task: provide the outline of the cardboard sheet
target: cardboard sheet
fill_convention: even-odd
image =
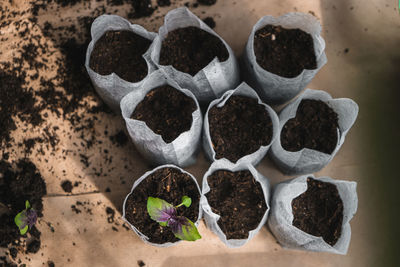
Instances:
[[[135,180],[152,167],[139,155],[130,141],[122,146],[116,146],[109,137],[123,130],[126,134],[125,125],[121,116],[108,113],[97,116],[93,129],[87,130],[87,136],[95,135],[97,141],[89,148],[83,148],[79,145],[82,140],[81,132],[75,132],[71,122],[57,117],[54,112],[49,112],[45,123],[39,127],[30,127],[18,121],[18,129],[12,133],[14,139],[12,147],[3,151],[10,153],[10,161],[25,156],[23,148],[16,146],[22,139],[44,135],[45,126],[58,126],[59,141],[55,149],[45,147],[43,156],[36,146],[28,157],[39,169],[47,184],[47,194],[44,200],[44,216],[38,220],[38,228],[41,232],[41,248],[38,253],[26,255],[19,253],[20,260],[28,266],[45,266],[50,259],[57,266],[138,266],[140,260],[147,266],[182,266],[216,266],[378,266],[378,257],[384,254],[384,248],[376,245],[379,240],[374,232],[377,226],[375,207],[377,207],[374,184],[364,177],[364,169],[374,163],[371,158],[366,157],[367,145],[364,137],[368,118],[363,107],[367,100],[360,82],[369,75],[367,69],[373,70],[374,60],[365,56],[376,48],[395,49],[394,41],[384,42],[385,37],[395,36],[400,26],[394,1],[367,1],[360,0],[344,1],[303,1],[287,0],[265,1],[243,0],[219,0],[211,7],[201,6],[190,9],[201,18],[212,16],[216,22],[215,30],[232,48],[237,56],[241,55],[252,27],[264,15],[276,16],[295,11],[311,13],[320,20],[323,28],[322,34],[326,42],[327,63],[307,87],[325,90],[335,98],[346,97],[354,99],[360,105],[360,116],[348,134],[345,143],[332,162],[314,176],[325,176],[358,182],[359,209],[350,224],[352,228],[352,238],[347,256],[282,249],[266,226],[245,246],[235,249],[227,248],[201,221],[199,230],[203,238],[193,243],[183,242],[171,248],[156,248],[142,242],[134,232],[123,227],[121,216],[122,203]],[[41,35],[47,21],[60,26],[75,22],[77,17],[87,14],[106,1],[93,2],[64,7],[58,11],[54,9],[39,10],[37,25],[29,21],[29,13],[14,20],[25,21],[30,32]],[[0,38],[8,38],[6,42],[0,42],[0,62],[8,61],[19,56],[18,48],[23,41],[16,33],[22,30],[12,24],[0,28]],[[172,8],[183,5],[185,1],[174,1],[170,7],[159,7],[151,18],[129,20],[143,26],[148,30],[156,32],[162,23],[164,14]],[[258,171],[269,178],[272,185],[293,177],[283,175],[266,156],[257,167]],[[47,59],[50,68],[40,74],[44,77],[55,75],[56,57],[60,58],[60,52],[53,40],[49,38],[45,41],[51,51],[38,55]],[[184,169],[194,175],[200,184],[210,164],[202,152],[198,156],[196,164]],[[3,0],[0,7],[21,11],[29,8],[27,1],[15,0],[11,3]],[[66,179],[78,183],[71,194],[65,193],[59,184]],[[126,16],[127,9],[123,6],[108,8],[105,12]],[[106,207],[112,207],[116,212],[113,223],[107,219]],[[395,68],[391,58],[382,56],[382,65]],[[29,82],[33,90],[41,90],[39,79]],[[98,98],[89,96],[82,100],[90,103],[99,103]],[[382,17],[386,17],[384,30],[376,26]],[[89,167],[81,158],[83,152],[88,157]],[[86,113],[85,109],[77,109],[78,114]],[[81,212],[74,211],[70,205],[75,205]]]

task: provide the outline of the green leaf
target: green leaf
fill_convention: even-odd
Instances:
[[[23,229],[25,222],[24,222],[25,220],[25,210],[21,212],[16,215],[14,219],[15,224],[20,228],[22,227]]]
[[[187,196],[183,196],[182,199],[182,204],[186,207],[188,208],[188,206],[189,208],[192,202],[191,198]]]
[[[26,210],[30,208],[31,207],[29,202],[30,201],[26,200],[25,205],[26,209],[25,207]]]
[[[177,238],[188,241],[194,241],[202,238],[198,231],[196,227],[193,222],[185,217],[182,217],[185,219],[185,223],[179,225],[178,229],[175,232],[173,227],[172,229],[174,234]]]
[[[168,224],[168,222],[160,222],[158,223],[162,226],[167,226]]]
[[[148,197],[147,204],[147,210],[151,218],[152,219],[158,222],[168,222],[169,219],[176,214],[176,211],[174,206],[163,200],[159,198]]]
[[[28,226],[27,224],[24,228],[20,229],[20,234],[23,235],[27,233],[29,227]]]

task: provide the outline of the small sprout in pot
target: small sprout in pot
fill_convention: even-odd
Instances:
[[[16,215],[14,219],[15,223],[18,227],[20,231],[20,234],[23,235],[27,233],[28,229],[31,229],[35,224],[37,220],[37,214],[35,210],[31,208],[30,204],[28,200],[26,200],[25,205],[25,209]]]
[[[181,204],[174,206],[164,200],[159,198],[149,197],[147,201],[147,210],[151,218],[162,226],[166,227],[170,227],[175,236],[181,240],[194,241],[202,238],[198,231],[194,223],[186,217],[177,215],[177,209],[181,206],[190,207],[191,203],[191,198],[187,196],[183,196]]]

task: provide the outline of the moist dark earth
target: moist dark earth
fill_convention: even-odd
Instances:
[[[285,150],[293,152],[299,151],[304,148],[307,148],[319,151],[327,154],[331,154],[337,146],[338,138],[338,115],[327,104],[319,100],[305,99],[300,102],[295,117],[287,121],[281,132],[281,145]]]
[[[248,238],[248,233],[256,228],[262,219],[267,209],[263,192],[260,183],[255,180],[249,170],[244,171],[232,172],[224,170],[219,170],[211,174],[207,179],[210,189],[206,195],[208,202],[211,207],[213,212],[221,216],[217,223],[228,239],[244,239]]]
[[[254,51],[257,63],[264,69],[270,72],[286,78],[292,78],[297,76],[305,69],[316,69],[317,67],[313,41],[311,35],[299,29],[286,29],[280,26],[266,25],[266,26],[256,31],[254,37]]]
[[[204,20],[203,18],[203,22],[207,24],[210,28],[214,29],[216,25],[216,23],[212,17],[206,17]]]
[[[198,2],[199,3],[203,5],[213,5],[215,4],[217,0],[197,0]]]
[[[162,227],[155,221],[151,219],[147,211],[147,200],[149,196],[160,198],[175,206],[180,204],[183,196],[189,196],[192,200],[192,205],[188,208],[182,206],[177,209],[177,215],[186,217],[194,222],[198,219],[200,194],[196,184],[190,176],[175,168],[166,167],[158,170],[151,174],[136,187],[127,199],[126,206],[126,219],[142,233],[149,237],[149,241],[155,243],[160,244],[168,242],[175,242],[179,240],[173,234],[169,227]]]
[[[141,36],[130,31],[108,31],[100,37],[100,39],[95,44],[90,59],[90,68],[102,75],[108,75],[114,72],[121,78],[130,82],[138,82],[145,78],[148,73],[148,67],[143,55],[148,49],[151,43],[151,41]]]
[[[108,143],[126,148],[128,139],[122,129],[107,129],[100,133],[94,127],[106,123],[99,118],[114,116],[98,97],[93,88],[84,66],[87,47],[90,41],[90,26],[95,18],[104,13],[121,15],[130,18],[144,18],[145,23],[150,22],[151,30],[156,30],[156,24],[151,21],[162,18],[157,9],[157,4],[161,5],[168,4],[168,0],[153,1],[147,0],[48,0],[12,1],[0,1],[0,32],[5,33],[0,36],[2,44],[9,45],[10,51],[5,49],[0,52],[0,172],[7,171],[17,178],[21,177],[25,186],[31,186],[31,182],[38,185],[31,197],[38,200],[30,201],[41,217],[42,211],[40,196],[46,194],[42,190],[37,175],[30,171],[33,158],[36,165],[50,173],[50,179],[60,182],[66,177],[59,174],[48,161],[49,157],[55,160],[65,160],[68,154],[76,153],[83,162],[82,169],[90,168],[96,177],[102,177],[116,171],[112,158],[106,152]],[[2,201],[10,202],[10,214],[5,214],[0,206],[0,243],[10,248],[10,255],[0,256],[0,266],[17,266],[13,263],[8,263],[14,255],[20,266],[24,266],[23,262],[31,261],[29,253],[35,253],[40,246],[40,233],[34,226],[26,236],[20,237],[14,222],[14,216],[24,208],[25,199],[29,194],[19,193],[19,198],[12,194],[11,185],[9,180],[0,175],[0,199],[10,194],[10,198]],[[105,152],[99,159],[106,161],[109,167],[94,164],[88,159],[94,148]],[[63,149],[59,142],[64,137],[75,140],[68,149]],[[45,254],[39,250],[45,266],[54,266],[53,261]],[[65,16],[70,8],[81,8],[71,16]],[[20,167],[30,174],[31,180],[20,172]],[[46,222],[53,231],[56,222]],[[69,125],[68,134],[65,133],[62,125]],[[174,8],[182,2],[173,1]],[[149,18],[154,12],[158,14]],[[126,180],[120,179],[123,185]],[[124,169],[131,169],[125,165]],[[4,189],[8,194],[4,195]],[[39,221],[44,222],[45,218]]]
[[[40,173],[32,162],[26,159],[22,159],[13,164],[0,160],[0,203],[2,203],[2,210],[0,213],[0,247],[7,247],[9,243],[14,243],[19,239],[20,235],[19,231],[14,222],[14,217],[20,212],[25,209],[25,201],[28,200],[30,202],[31,206],[37,213],[39,218],[43,216],[42,212],[43,208],[42,202],[42,198],[46,193],[46,185]],[[28,234],[33,237],[27,248],[27,252],[36,253],[40,246],[40,233],[35,226],[27,232]]]
[[[216,36],[196,27],[190,26],[191,27],[179,28],[168,33],[162,43],[159,62],[160,65],[171,65],[176,69],[182,72],[188,73],[193,76],[206,66],[216,57],[222,62],[227,60],[229,56],[228,51],[222,41]]]
[[[64,192],[68,193],[72,193],[71,192],[73,188],[73,186],[71,182],[72,181],[67,180],[64,180],[61,184],[61,186],[64,191]]]
[[[83,169],[90,168],[96,177],[105,177],[116,170],[112,160],[106,148],[109,142],[116,146],[126,147],[129,140],[121,128],[107,131],[107,124],[103,133],[95,130],[95,126],[105,122],[98,118],[114,116],[98,97],[93,88],[84,66],[87,47],[90,41],[90,25],[96,17],[104,13],[120,15],[129,19],[136,18],[144,18],[145,23],[149,23],[155,32],[157,23],[150,23],[162,17],[161,13],[151,17],[153,13],[160,13],[156,5],[168,5],[168,0],[153,1],[147,0],[73,0],[9,1],[0,1],[0,22],[1,42],[11,50],[0,50],[0,172],[7,170],[17,177],[23,176],[23,180],[27,187],[30,183],[20,172],[18,164],[27,165],[34,164],[29,160],[34,158],[35,163],[40,162],[40,168],[50,172],[50,179],[54,179],[60,184],[66,178],[55,171],[48,159],[64,160],[72,153],[79,155]],[[9,214],[0,213],[0,238],[1,246],[8,246],[12,254],[0,257],[0,265],[15,266],[8,261],[18,252],[16,259],[23,267],[22,261],[26,262],[31,260],[26,253],[33,253],[40,248],[40,233],[34,226],[26,236],[20,237],[14,222],[14,216],[24,208],[26,195],[13,196],[5,202],[12,202]],[[89,156],[94,148],[104,152],[100,159],[106,161],[109,168],[90,162]],[[0,176],[0,198],[4,198],[3,189],[11,194],[9,180]],[[62,149],[60,140],[64,137],[75,140],[68,149]],[[41,215],[42,211],[41,201],[31,200],[32,205]],[[53,260],[48,259],[48,255],[41,253],[45,265],[54,266]],[[70,8],[81,8],[71,16],[65,16]],[[28,171],[31,176],[31,182],[37,181],[37,176]],[[37,197],[46,193],[36,188]],[[64,132],[63,125],[69,125],[68,133]],[[182,2],[173,1],[174,8]],[[130,170],[129,166],[125,165],[123,169]],[[25,134],[16,134],[14,130]],[[123,185],[126,180],[120,179]],[[201,11],[205,17],[206,11]],[[46,222],[50,225],[56,222]]]
[[[336,244],[341,235],[343,216],[343,204],[336,186],[333,184],[316,180],[309,177],[307,180],[307,190],[296,198],[292,200],[292,209],[294,217],[292,224],[301,230],[315,236],[321,236],[323,240],[332,246]]]
[[[155,133],[161,135],[162,139],[167,143],[169,143],[176,139],[181,133],[188,131],[191,127],[193,119],[192,114],[197,108],[195,101],[183,93],[168,85],[166,85],[154,89],[147,93],[144,99],[136,107],[131,116],[132,119],[144,121],[149,128]]]
[[[26,74],[20,70],[4,70],[0,68],[0,145],[10,141],[10,131],[15,130],[16,128],[15,120],[14,116],[16,116],[23,121],[36,125],[40,124],[43,120],[39,113],[40,109],[35,104],[32,89],[26,89],[23,87]]]
[[[271,117],[263,105],[258,104],[257,99],[244,96],[233,95],[228,100],[223,107],[220,108],[215,105],[209,111],[208,117],[210,133],[213,148],[216,153],[215,159],[226,158],[235,163],[239,159],[258,150],[262,146],[266,146],[271,142],[273,130]]]

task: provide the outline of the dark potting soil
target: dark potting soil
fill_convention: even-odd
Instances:
[[[210,6],[215,4],[217,0],[197,0],[198,3],[203,5],[207,5]]]
[[[110,140],[112,141],[113,145],[120,146],[121,146],[125,145],[128,141],[129,140],[128,137],[123,130],[121,130],[116,133],[116,134],[109,137]]]
[[[341,234],[343,215],[343,204],[336,186],[333,184],[316,180],[309,177],[307,180],[307,191],[292,200],[292,207],[294,219],[292,224],[301,230],[315,236],[321,236],[324,240],[326,242],[332,246],[335,245]]]
[[[206,195],[208,202],[211,207],[213,212],[221,216],[217,223],[228,239],[244,239],[248,238],[248,233],[256,228],[262,219],[267,209],[264,196],[261,185],[253,177],[250,171],[244,171],[232,172],[224,170],[220,170],[211,174],[207,179],[210,189]]]
[[[13,166],[5,161],[0,161],[0,202],[4,205],[8,207],[8,211],[2,214],[0,220],[0,247],[5,247],[19,238],[20,234],[14,222],[14,217],[20,212],[25,209],[25,202],[27,199],[40,218],[42,214],[43,207],[42,202],[42,198],[46,193],[46,185],[41,175],[33,163],[26,159],[21,159]],[[40,232],[34,227],[27,232],[35,237],[35,240],[40,240]]]
[[[128,13],[128,18],[133,19],[152,16],[157,7],[152,5],[151,0],[107,0],[107,5],[102,5],[99,7],[103,9],[108,9],[107,13],[115,13],[115,10],[109,9],[111,7],[118,6],[127,5]],[[37,15],[41,9],[47,10],[48,4],[52,1],[60,5],[58,6],[60,7],[73,6],[79,3],[90,2],[90,0],[48,0],[41,2],[42,1],[34,1],[32,11],[33,15]],[[94,12],[99,10],[94,9]],[[100,14],[105,13],[104,11]],[[36,4],[35,2],[40,2]]]
[[[174,235],[169,227],[162,227],[155,221],[151,219],[147,211],[147,200],[149,196],[160,198],[175,206],[181,203],[182,197],[186,195],[192,199],[192,205],[188,208],[180,206],[177,210],[177,216],[185,216],[193,222],[197,221],[199,209],[200,194],[196,184],[188,174],[182,173],[179,169],[166,167],[158,170],[150,175],[137,186],[127,200],[125,209],[126,213],[126,219],[142,233],[149,237],[150,242],[161,244],[168,242],[175,242],[179,240]]]
[[[162,7],[166,6],[170,6],[171,4],[170,0],[157,0],[157,2],[158,6]]]
[[[197,108],[194,100],[176,89],[168,85],[165,85],[154,89],[147,93],[144,99],[136,107],[131,116],[132,119],[144,121],[149,128],[155,133],[161,135],[162,139],[167,143],[169,143],[176,139],[181,133],[190,130],[193,121],[192,114]]]
[[[95,44],[90,59],[90,67],[96,72],[102,75],[108,75],[114,72],[123,79],[130,82],[138,82],[145,78],[148,73],[148,67],[143,55],[147,50],[151,43],[151,41],[141,36],[130,31],[107,31]]]
[[[203,19],[203,22],[207,24],[210,28],[214,29],[216,25],[216,24],[213,18],[211,17],[205,17],[207,18]]]
[[[134,19],[138,18],[151,16],[156,8],[152,6],[151,0],[130,0],[126,1],[126,0],[125,1],[130,3],[133,7],[134,8],[134,12],[132,12],[128,13],[128,18]]]
[[[34,239],[30,241],[27,245],[27,252],[30,253],[36,253],[38,252],[40,248],[41,242],[39,239]]]
[[[39,108],[35,105],[35,101],[32,90],[26,89],[24,87],[24,80],[26,77],[25,73],[15,70],[5,71],[0,69],[0,146],[4,142],[10,142],[10,132],[16,129],[16,125],[14,120],[14,116],[18,116],[21,120],[36,126],[43,121],[39,113]]]
[[[14,259],[15,259],[18,253],[18,251],[15,247],[11,247],[9,250],[10,256]]]
[[[222,62],[228,60],[229,54],[223,42],[216,36],[196,27],[191,26],[183,28],[179,28],[168,33],[162,43],[159,61],[160,65],[171,65],[176,69],[182,72],[188,73],[193,76],[206,66],[216,57]]]
[[[282,130],[281,135],[281,143],[283,148],[288,151],[294,152],[299,151],[304,148],[314,149],[324,153],[331,154],[337,146],[338,138],[338,116],[327,104],[319,100],[303,99],[300,103],[295,117],[287,121]]]
[[[271,119],[268,112],[263,105],[258,104],[256,99],[248,97],[235,95],[230,97],[223,107],[213,106],[209,111],[208,117],[211,139],[214,151],[216,152],[216,159],[226,158],[233,162],[235,162],[244,156],[252,153],[258,150],[260,146],[267,146],[271,141],[273,132]]]
[[[283,77],[290,78],[296,77],[305,69],[316,69],[317,67],[313,41],[311,35],[299,29],[286,29],[280,26],[267,25],[256,32],[254,38],[254,51],[257,63],[263,68],[268,71]]]
[[[72,193],[71,192],[73,188],[73,186],[71,182],[72,181],[67,180],[63,180],[65,181],[62,181],[61,186],[64,191],[64,192],[68,193]]]
[[[107,219],[108,223],[113,223],[114,221],[115,214],[115,210],[110,207],[106,207],[106,209]]]
[[[0,247],[7,247],[10,243],[19,238],[20,234],[17,227],[15,225],[14,221],[14,217],[9,214],[4,214],[0,216]]]

